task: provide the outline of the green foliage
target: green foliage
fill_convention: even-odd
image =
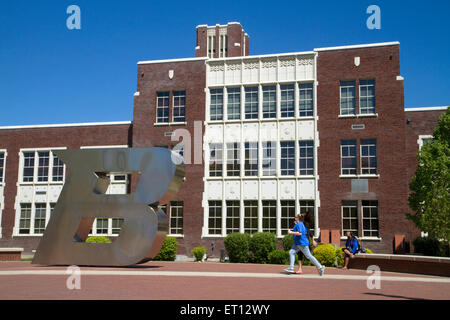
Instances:
[[[244,233],[232,233],[227,235],[227,236],[224,240],[225,247],[231,262],[238,263],[245,263],[249,261],[249,247],[251,235]]]
[[[345,256],[342,250],[346,247],[339,247],[335,250],[336,258],[336,266],[339,267],[343,267],[345,262],[344,260],[344,256]]]
[[[171,237],[166,237],[164,241],[160,251],[156,257],[152,260],[167,261],[171,261],[175,260],[177,249],[178,244],[175,238]]]
[[[336,250],[334,246],[330,244],[322,244],[318,246],[318,247],[314,249],[313,254],[316,259],[323,265],[330,267],[331,267],[335,266],[336,258]]]
[[[192,255],[195,257],[196,261],[202,261],[203,257],[206,253],[206,248],[202,246],[198,247],[196,247],[191,250]]]
[[[102,236],[91,236],[93,237],[88,237],[85,242],[88,243],[111,243],[110,239],[106,237]]]
[[[281,250],[275,250],[271,252],[270,252],[268,256],[268,260],[270,264],[282,264],[282,265],[290,263],[289,262],[289,254],[287,251]]]
[[[372,249],[367,248],[365,248],[367,254],[372,254],[374,253],[370,250]]]
[[[409,198],[409,206],[416,212],[413,215],[407,214],[407,217],[413,221],[419,229],[428,233],[429,237],[434,238],[443,239],[448,243],[450,240],[450,188],[449,184],[450,180],[450,108],[439,118],[438,125],[433,134],[433,142],[423,145],[421,150],[418,154],[418,166],[414,177],[409,185],[411,192]]]
[[[263,264],[268,262],[268,257],[269,253],[275,250],[277,245],[277,239],[274,233],[266,232],[256,232],[250,239],[249,248],[251,252],[250,258],[252,262],[259,263],[263,263]]]
[[[294,242],[293,237],[293,235],[290,235],[288,234],[284,236],[282,240],[282,243],[284,250],[289,251],[291,249]]]
[[[448,243],[442,242],[437,239],[429,237],[418,237],[413,242],[414,248],[414,252],[422,254],[426,256],[440,256],[444,257],[449,256],[449,248]]]

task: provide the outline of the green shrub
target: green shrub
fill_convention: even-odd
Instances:
[[[196,261],[202,261],[203,257],[206,253],[206,248],[202,246],[198,247],[196,247],[191,250],[192,255],[195,257]]]
[[[287,251],[281,250],[275,250],[271,252],[270,252],[268,256],[268,260],[270,264],[280,264],[284,265],[289,263],[289,254]]]
[[[365,248],[367,254],[372,254],[374,253],[370,250],[372,249],[367,248]]]
[[[429,237],[420,237],[413,240],[414,249],[414,253],[418,253],[422,254],[426,256],[449,256],[448,249],[448,244],[443,243],[437,239]]]
[[[88,237],[85,242],[88,243],[111,243],[110,239],[106,237],[102,236],[91,236],[93,237]]]
[[[266,232],[257,232],[251,237],[249,246],[251,253],[250,258],[252,262],[259,263],[268,263],[268,257],[269,253],[275,250],[277,245],[277,239],[274,233]]]
[[[322,244],[318,246],[318,247],[314,249],[313,254],[318,261],[323,265],[330,267],[331,267],[335,266],[336,260],[336,250],[334,246],[330,244]]]
[[[344,259],[344,254],[342,250],[342,249],[346,247],[338,247],[335,252],[336,254],[336,266],[339,267],[343,267],[345,262]]]
[[[290,235],[288,234],[284,236],[282,240],[282,244],[285,251],[289,251],[291,249],[294,242],[293,235]]]
[[[171,261],[175,260],[177,249],[178,244],[176,239],[172,237],[166,237],[164,241],[160,251],[157,255],[153,260],[166,261]]]
[[[225,247],[229,257],[230,262],[239,263],[245,263],[249,261],[249,247],[251,235],[244,233],[232,233],[228,234],[224,240]]]

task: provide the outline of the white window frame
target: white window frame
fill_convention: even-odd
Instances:
[[[360,139],[360,154],[359,152],[360,158],[360,175],[363,176],[378,176],[379,169],[378,156],[378,144],[377,139],[374,139],[370,138],[368,139]],[[369,151],[371,146],[374,144],[363,144],[362,141],[364,140],[375,140],[375,144],[376,152],[375,156],[369,154],[368,156],[364,156],[364,158],[369,158],[369,164],[370,162],[370,158],[376,158],[376,173],[363,173],[363,169],[370,170],[374,169],[374,167],[367,167],[363,168],[362,163],[363,165],[363,159],[362,150],[363,146],[369,146]]]
[[[377,200],[362,200],[361,203],[361,231],[361,236],[364,238],[379,238],[380,236],[380,222],[379,205],[379,201]],[[376,208],[377,210],[377,217],[375,218],[371,217],[369,218],[365,218],[364,215],[364,208]],[[365,229],[364,226],[364,220],[377,220],[378,225],[378,229]],[[367,206],[364,206],[363,203],[365,201],[376,201],[377,205],[375,206],[371,205]],[[375,231],[378,235],[377,236],[369,235],[367,236],[364,234],[366,231],[371,233]],[[370,224],[372,227],[372,222]]]
[[[359,106],[359,115],[376,115],[376,83],[375,79],[360,79],[359,82],[359,100],[358,98]],[[369,99],[369,98],[373,98],[374,101],[373,112],[369,112],[363,113],[362,111],[361,102],[362,98],[361,91],[362,86],[367,88],[372,87],[374,88],[374,95],[372,96],[364,96],[364,97],[368,103]],[[373,81],[373,84],[365,84],[361,85],[361,81]],[[368,106],[364,109],[369,110]]]
[[[341,139],[340,142],[340,153],[341,176],[357,176],[358,172],[358,168],[357,164],[358,160],[357,147],[357,139]],[[344,170],[353,170],[353,168],[343,168],[343,160],[346,159],[353,159],[353,157],[356,161],[356,165],[354,169],[354,173],[344,173]],[[343,152],[343,147],[349,148],[354,146],[355,152],[355,157],[347,156],[344,159]],[[354,141],[354,145],[344,145],[343,146],[342,141]]]
[[[340,116],[355,116],[357,115],[356,98],[356,81],[354,80],[342,80],[344,81],[340,81],[339,86],[340,99],[339,102]],[[354,104],[354,113],[343,113],[342,110],[342,98],[343,100],[342,93],[342,89],[344,88],[348,90],[350,89],[348,88],[354,88],[354,93],[355,93],[353,98]],[[353,86],[349,86],[349,85],[342,86],[341,82],[353,82],[354,84]],[[349,100],[347,97],[347,105]]]
[[[344,206],[341,200],[341,237],[342,237],[346,236],[346,232],[350,231],[353,235],[358,236],[359,236],[359,215],[360,217],[359,210],[359,205],[358,200],[342,200],[345,201],[353,201],[357,204],[355,206],[345,205]],[[344,232],[344,208],[356,208],[356,218],[345,218],[345,219],[356,220],[356,223],[357,229],[347,229]]]
[[[169,227],[169,235],[174,236],[183,236],[184,232],[183,224],[184,220],[184,202],[185,201],[181,200],[170,201],[170,206]],[[181,208],[182,210],[181,221],[181,228],[178,226],[180,218],[179,214],[175,217],[173,217],[173,212],[173,211],[178,210]],[[174,233],[172,232],[172,228],[179,229],[183,230],[182,231],[181,233]],[[177,226],[175,227],[172,226],[172,219],[174,218],[177,222]],[[181,201],[181,205],[174,205],[175,202],[180,203]]]
[[[172,93],[172,123],[177,124],[181,124],[186,123],[186,108],[187,94],[186,90],[173,90]],[[183,121],[175,121],[175,118],[182,118],[179,116],[175,117],[175,111],[176,107],[178,109],[184,109],[184,116]],[[180,106],[176,106],[175,103],[175,99],[180,97],[184,97],[184,101],[185,101],[184,105]],[[182,92],[184,92],[184,95],[175,95],[176,91],[177,93]]]
[[[425,140],[432,139],[433,139],[433,135],[419,135],[418,138],[417,142],[419,147],[419,152],[424,144]]]
[[[156,113],[155,115],[156,119],[156,123],[161,124],[168,124],[170,119],[170,91],[158,91],[156,94]],[[167,121],[159,121],[158,112],[159,109],[165,109],[166,107],[160,107],[159,104],[160,99],[167,99],[168,104],[167,107],[167,113],[168,113],[167,117]],[[166,97],[167,96],[161,97],[157,95],[161,93],[168,94],[168,96]]]

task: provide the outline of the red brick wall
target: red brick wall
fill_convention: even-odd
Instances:
[[[135,96],[134,109],[133,138],[133,147],[168,146],[175,146],[179,141],[172,142],[170,137],[165,137],[164,133],[173,131],[177,129],[187,129],[191,135],[192,147],[194,142],[194,121],[201,121],[202,132],[201,141],[204,130],[203,122],[205,118],[205,104],[206,68],[205,61],[191,61],[172,63],[147,64],[138,66],[138,75],[144,73],[144,77],[138,76],[138,86],[139,96]],[[184,238],[178,239],[179,247],[178,253],[191,255],[190,251],[193,247],[201,245],[201,237],[203,222],[203,214],[202,201],[204,169],[203,164],[193,164],[194,160],[193,147],[191,164],[186,165],[186,180],[174,200],[182,200],[184,205],[183,220]],[[169,116],[171,120],[172,104],[172,94],[173,90],[186,90],[186,125],[155,126],[156,118],[156,103],[158,91],[170,91],[170,112]],[[174,70],[174,76],[172,80],[168,76],[169,70]]]
[[[15,221],[15,212],[14,205],[17,192],[17,187],[19,164],[19,153],[21,148],[47,148],[66,147],[69,149],[78,149],[82,146],[124,145],[128,145],[131,127],[129,124],[117,125],[74,127],[32,128],[0,130],[0,149],[7,149],[4,197],[5,195],[5,205],[2,214],[2,219],[1,223],[2,231],[2,237],[0,240],[0,247],[23,247],[27,253],[36,248],[41,237],[16,237],[12,238],[13,229]]]
[[[405,217],[407,210],[405,138],[404,132],[405,120],[403,100],[403,81],[399,81],[395,78],[400,74],[399,45],[318,52],[317,79],[319,83],[317,92],[318,110],[318,126],[320,145],[318,149],[318,166],[320,199],[319,218],[320,228],[341,230],[341,200],[358,200],[361,207],[361,200],[378,200],[380,241],[363,241],[363,245],[372,249],[376,252],[392,252],[394,233],[405,234],[408,240],[413,239],[417,231]],[[341,168],[340,143],[342,139],[357,139],[358,169],[359,173],[360,159],[359,151],[360,139],[376,138],[379,178],[369,178],[369,193],[361,194],[351,194],[351,179],[339,177]],[[378,118],[338,118],[340,111],[340,80],[356,80],[356,107],[359,108],[359,79],[376,79],[376,110]],[[352,130],[352,124],[365,124],[365,130]],[[358,209],[360,234],[362,229],[361,220],[362,212]],[[360,64],[357,68],[354,64],[354,57],[360,57]]]

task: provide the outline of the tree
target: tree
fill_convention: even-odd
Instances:
[[[408,199],[409,205],[416,213],[412,215],[407,213],[407,217],[413,221],[419,229],[426,233],[431,237],[450,241],[450,133],[450,107],[439,119],[438,124],[433,134],[433,138],[430,143],[424,144],[418,154],[418,166],[414,177],[409,185],[411,192]]]

